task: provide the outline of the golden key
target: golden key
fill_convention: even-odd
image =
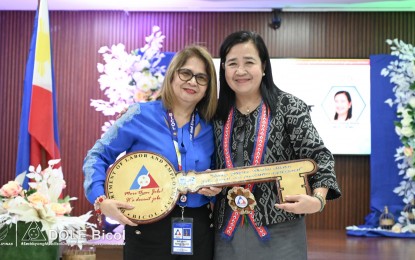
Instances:
[[[115,162],[108,171],[105,188],[107,198],[126,202],[134,206],[132,210],[121,209],[122,213],[135,223],[144,224],[158,221],[167,215],[175,206],[180,194],[193,193],[204,187],[221,187],[264,182],[275,181],[280,202],[284,202],[285,195],[310,194],[310,188],[308,182],[308,176],[314,174],[317,169],[316,163],[310,159],[305,159],[252,166],[240,167],[200,172],[191,171],[187,172],[176,172],[171,163],[164,157],[155,153],[144,151],[138,151],[124,155]]]

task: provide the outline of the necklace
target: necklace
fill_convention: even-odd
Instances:
[[[252,112],[249,106],[246,106],[245,110],[243,107],[237,108],[239,112],[245,115],[250,114],[248,113]]]
[[[252,102],[243,102],[246,103],[242,105],[237,107],[237,108],[241,113],[246,115],[250,113],[257,108],[260,104],[262,100],[260,97],[259,99]],[[255,108],[251,110],[251,107]],[[247,103],[249,104],[246,104]]]

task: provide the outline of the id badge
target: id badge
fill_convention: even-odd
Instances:
[[[193,218],[172,218],[172,234],[171,253],[179,255],[193,255]]]

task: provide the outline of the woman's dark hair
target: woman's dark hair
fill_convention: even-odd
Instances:
[[[269,54],[266,46],[261,36],[255,32],[247,31],[238,31],[227,36],[220,47],[220,62],[221,64],[219,72],[219,76],[220,88],[217,112],[216,115],[218,119],[225,121],[231,108],[235,105],[235,94],[226,81],[225,74],[225,70],[223,65],[226,61],[226,57],[232,47],[241,43],[252,42],[257,50],[263,66],[265,74],[262,78],[260,89],[261,96],[264,102],[270,109],[272,115],[276,110],[278,103],[277,99],[279,90],[273,81],[272,72]]]
[[[351,97],[349,93],[350,92],[344,91],[339,91],[335,93],[334,97],[335,97],[340,94],[344,94],[346,97],[349,103],[351,103],[352,99],[351,101]],[[347,115],[347,116],[345,120],[348,120],[352,118],[352,104],[348,110]],[[338,114],[336,111],[334,118],[334,120],[337,120],[338,118]]]

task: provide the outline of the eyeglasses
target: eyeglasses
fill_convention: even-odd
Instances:
[[[183,69],[178,69],[178,74],[179,78],[183,81],[190,81],[194,76],[197,83],[198,84],[204,86],[208,85],[209,81],[209,76],[206,74],[192,74],[194,73],[190,70],[181,68]]]

